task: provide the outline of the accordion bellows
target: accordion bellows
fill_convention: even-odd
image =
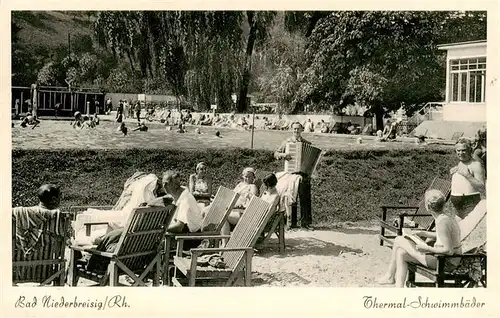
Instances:
[[[286,160],[285,162],[284,171],[290,173],[301,172],[310,175],[314,172],[319,161],[321,156],[322,150],[307,143],[299,142],[294,143],[286,143],[286,153],[291,156],[291,160]]]

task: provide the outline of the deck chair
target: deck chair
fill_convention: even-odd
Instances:
[[[486,287],[486,253],[485,249],[486,241],[486,200],[482,200],[469,215],[459,222],[461,234],[462,248],[463,254],[450,256],[446,255],[437,255],[438,261],[437,269],[430,269],[423,265],[416,263],[408,263],[408,269],[409,273],[406,285],[410,287]],[[446,259],[460,257],[461,261],[459,266],[450,273],[445,270]],[[431,280],[430,282],[415,281],[417,273]]]
[[[223,226],[232,210],[239,197],[239,194],[223,186],[220,186],[208,211],[203,219],[201,232],[182,234],[186,235],[198,236],[202,235],[219,235]],[[164,262],[163,281],[170,284],[170,268],[173,268],[172,246],[175,246],[175,237],[179,234],[169,233],[167,231],[165,240],[164,257],[163,264]]]
[[[271,217],[270,204],[263,200],[254,196],[230,236],[212,236],[212,238],[218,239],[229,238],[228,242],[224,248],[198,248],[190,250],[191,258],[183,257],[179,253],[183,249],[178,247],[178,254],[174,258],[175,273],[172,281],[175,286],[183,286],[183,283],[189,286],[194,286],[202,282],[210,282],[219,285],[230,286],[239,285],[244,280],[244,286],[251,286],[251,268],[253,253],[253,248],[264,227]],[[198,265],[198,259],[204,253],[220,253],[225,263],[225,268],[215,268],[211,266],[202,266]],[[184,240],[195,238],[190,236],[178,236],[178,245],[182,245]],[[200,235],[197,239],[209,238]]]
[[[63,286],[66,278],[66,267],[65,250],[66,244],[70,237],[70,225],[72,218],[71,214],[57,210],[40,212],[40,216],[44,219],[39,228],[40,235],[35,245],[34,245],[27,254],[20,245],[20,240],[16,233],[16,222],[20,221],[16,215],[12,214],[12,274],[13,284],[24,283],[39,283],[40,286],[53,284],[55,286]]]
[[[161,242],[164,237],[166,229],[172,218],[175,211],[175,205],[170,205],[166,207],[141,207],[133,209],[128,219],[121,236],[113,252],[106,252],[98,251],[94,248],[78,246],[71,246],[70,268],[69,273],[71,277],[70,282],[71,286],[76,286],[80,277],[88,279],[103,285],[117,286],[119,276],[123,274],[127,275],[134,281],[133,286],[145,286],[144,279],[154,271],[153,276],[153,285],[157,286],[159,282],[161,270]],[[84,264],[77,262],[75,255],[75,251],[86,252],[92,255],[98,255],[111,260],[105,273],[89,271]]]
[[[403,228],[405,228],[405,221],[407,220],[416,225],[413,227],[425,230],[431,230],[434,224],[434,218],[426,212],[424,199],[422,199],[418,206],[391,206],[385,205],[381,206],[382,211],[382,215],[379,221],[381,228],[379,236],[380,240],[380,245],[383,246],[385,242],[390,248],[393,244],[393,239],[397,236],[403,235]],[[442,179],[435,177],[427,189],[427,190],[436,189],[441,191],[447,200],[449,199],[451,188],[451,181]],[[393,223],[387,220],[388,212],[392,212],[394,211],[401,211],[398,215],[398,219]],[[388,235],[386,231],[393,233]]]

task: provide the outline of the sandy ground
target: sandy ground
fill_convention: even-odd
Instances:
[[[291,286],[328,287],[381,287],[374,281],[385,272],[391,249],[379,245],[377,234],[380,229],[374,227],[348,227],[331,230],[323,230],[307,231],[301,230],[286,232],[286,251],[282,254],[278,253],[277,238],[272,238],[269,245],[254,255],[252,267],[252,285],[260,287],[287,287]],[[78,286],[91,286],[92,282],[80,278]],[[123,276],[120,280],[121,283],[129,284]],[[31,286],[35,284],[21,284],[21,286]]]
[[[334,287],[373,287],[378,286],[374,281],[386,271],[387,262],[390,256],[390,248],[379,246],[379,241],[377,236],[379,229],[375,227],[369,228],[345,228],[334,230],[298,231],[286,233],[286,252],[280,256],[276,248],[266,251],[259,252],[254,258],[253,269],[253,285],[258,286],[311,286]]]

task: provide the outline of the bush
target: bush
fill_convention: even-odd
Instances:
[[[182,174],[183,182],[187,184],[189,174],[194,172],[196,163],[204,160],[211,168],[214,178],[214,192],[220,184],[232,188],[239,182],[242,169],[247,166],[254,166],[257,170],[282,171],[282,163],[275,161],[270,151],[242,149],[179,150],[169,149],[134,149],[127,150],[12,150],[12,206],[37,204],[35,193],[41,184],[50,182],[61,185],[63,196],[63,209],[75,205],[113,205],[121,194],[124,182],[137,170],[154,173],[161,177],[162,172],[170,168],[178,169]],[[351,221],[372,220],[380,214],[380,204],[410,204],[421,199],[423,192],[435,176],[447,178],[449,169],[457,162],[451,150],[385,150],[381,151],[365,150],[328,151],[318,166],[316,176],[312,181],[312,198],[313,219],[316,224],[329,224],[340,221]]]

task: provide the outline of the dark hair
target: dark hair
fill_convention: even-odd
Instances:
[[[49,204],[47,205],[53,204],[56,200],[60,198],[61,192],[59,187],[53,184],[43,184],[38,190],[37,194],[40,202],[44,204]]]
[[[303,129],[304,128],[302,124],[300,122],[296,121],[295,122],[291,122],[293,123],[289,126],[292,127],[297,124]]]
[[[277,178],[275,174],[273,173],[272,173],[265,176],[262,181],[264,185],[269,188],[275,187],[277,183]]]

